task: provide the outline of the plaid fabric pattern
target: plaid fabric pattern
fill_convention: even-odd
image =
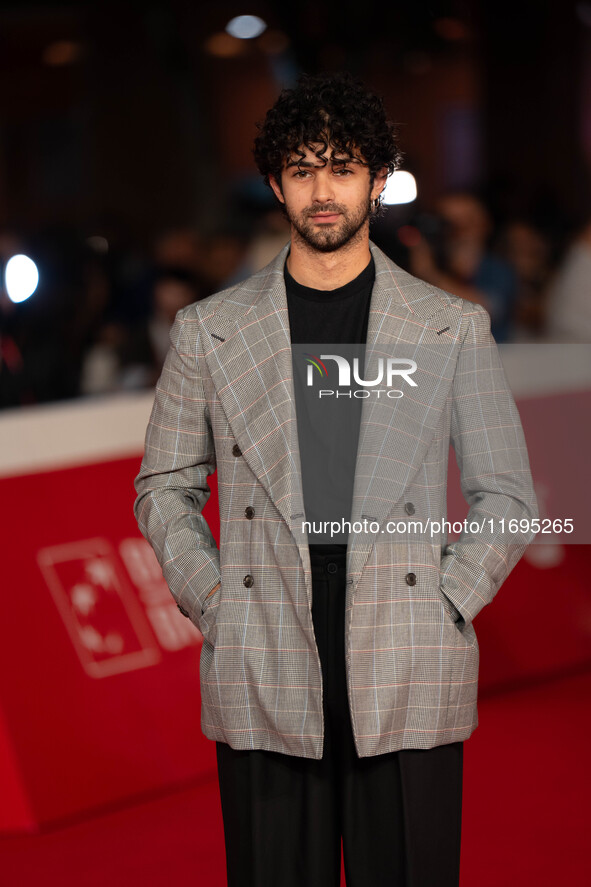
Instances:
[[[180,311],[171,332],[171,346],[157,387],[136,489],[135,513],[141,531],[153,546],[174,599],[204,635],[200,660],[201,724],[205,736],[240,749],[262,749],[320,759],[323,747],[322,675],[311,615],[312,582],[302,496],[288,317],[283,274],[288,244],[268,266],[245,281]],[[526,531],[509,539],[496,529],[481,538],[465,533],[451,545],[444,534],[401,537],[382,531],[386,520],[445,518],[449,444],[454,447],[470,519],[533,518],[538,516],[523,430],[490,330],[490,315],[482,308],[429,285],[404,271],[370,243],[376,267],[367,342],[373,356],[396,349],[417,362],[416,387],[397,400],[377,399],[363,403],[351,519],[371,518],[376,532],[350,533],[347,555],[346,616],[347,681],[353,733],[360,758],[406,748],[426,748],[467,739],[478,725],[477,698],[479,651],[473,619],[490,602],[532,538]],[[209,494],[206,477],[217,468],[221,529],[219,550],[201,512]]]

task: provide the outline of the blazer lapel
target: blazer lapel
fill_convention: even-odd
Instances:
[[[411,387],[401,379],[402,398],[367,398],[363,401],[351,521],[367,518],[382,524],[403,495],[405,488],[419,469],[439,423],[453,378],[462,312],[459,303],[452,304],[439,297],[429,285],[408,273],[387,258],[384,253],[371,243],[376,270],[368,328],[366,356],[366,378],[374,378],[377,359],[398,358],[415,361],[417,369],[411,376],[417,387]],[[357,581],[377,534],[368,532],[354,532],[349,536],[347,572]]]
[[[215,312],[203,318],[202,325],[209,335],[209,342],[204,342],[205,357],[222,406],[244,458],[290,527],[296,530],[304,513],[295,405],[289,320],[283,273],[284,264],[289,248],[288,243],[267,267],[230,293]],[[297,539],[299,546],[306,545],[305,535]]]

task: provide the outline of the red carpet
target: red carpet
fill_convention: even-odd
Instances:
[[[465,746],[465,766],[461,887],[587,887],[591,882],[591,870],[586,845],[589,829],[589,794],[591,787],[589,755],[591,674],[587,672],[480,699],[478,728]],[[0,884],[4,887],[114,887],[202,887],[225,887],[225,869],[221,811],[215,773],[211,780],[39,835],[0,838]]]

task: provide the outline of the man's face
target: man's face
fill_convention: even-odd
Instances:
[[[272,175],[268,178],[277,197],[284,205],[292,227],[292,235],[319,252],[333,252],[358,239],[368,235],[371,201],[378,196],[385,184],[387,172],[376,177],[372,186],[368,167],[363,164],[363,159],[357,152],[353,159],[335,151],[330,146],[322,157],[328,157],[326,165],[311,149],[303,148],[305,155],[300,161],[299,154],[286,159],[281,176],[281,186]],[[312,147],[317,149],[320,145],[315,143]]]

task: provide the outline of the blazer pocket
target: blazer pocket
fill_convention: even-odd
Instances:
[[[221,586],[214,591],[208,593],[201,606],[201,613],[198,626],[205,640],[213,646],[215,643],[217,632],[217,614],[219,607],[219,594],[221,590]]]
[[[461,631],[465,625],[465,621],[459,611],[452,602],[445,594],[442,590],[440,586],[438,586],[438,592],[444,610],[456,627]]]

